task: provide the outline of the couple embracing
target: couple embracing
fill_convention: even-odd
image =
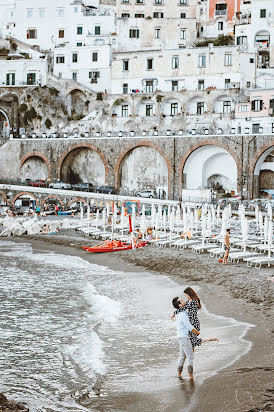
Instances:
[[[173,298],[172,303],[175,309],[176,309],[171,318],[176,317],[177,329],[177,333],[180,349],[180,353],[178,365],[178,377],[181,378],[181,376],[185,360],[187,359],[188,365],[188,372],[190,380],[194,380],[193,371],[194,350],[196,346],[200,346],[202,343],[212,341],[219,341],[215,338],[203,339],[199,339],[200,331],[200,323],[198,317],[198,311],[201,307],[200,299],[196,293],[192,288],[188,287],[183,291],[187,299],[186,302],[182,299],[178,297]]]

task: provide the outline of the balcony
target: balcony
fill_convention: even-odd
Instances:
[[[227,10],[225,9],[223,10],[215,10],[215,16],[226,16],[227,14]]]

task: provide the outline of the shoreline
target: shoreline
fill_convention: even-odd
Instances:
[[[267,269],[253,271],[245,273],[245,266],[240,264],[224,267],[206,255],[197,255],[188,251],[180,251],[150,247],[135,251],[117,252],[108,256],[104,254],[96,255],[88,254],[79,247],[85,244],[94,244],[98,242],[80,236],[70,232],[69,234],[59,234],[52,236],[38,235],[2,239],[17,242],[31,243],[35,248],[51,250],[56,251],[55,245],[62,247],[62,253],[76,255],[90,262],[116,270],[125,270],[130,272],[143,271],[148,271],[154,274],[164,274],[172,278],[182,277],[187,281],[203,288],[202,300],[206,302],[206,307],[211,313],[233,318],[246,323],[255,324],[256,327],[249,328],[244,338],[252,342],[252,346],[250,350],[226,368],[218,371],[216,375],[205,380],[200,386],[191,410],[198,408],[203,412],[212,411],[220,412],[243,411],[269,411],[274,409],[273,389],[271,383],[274,369],[271,365],[272,346],[271,339],[271,323],[273,319],[271,312],[273,301],[273,283],[268,281],[263,277],[267,274]],[[194,271],[197,264],[200,269],[198,273]]]

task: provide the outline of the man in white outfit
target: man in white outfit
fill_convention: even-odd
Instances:
[[[200,332],[194,328],[191,324],[189,320],[188,313],[184,311],[177,313],[176,317],[177,329],[177,333],[180,349],[180,354],[178,364],[178,377],[182,378],[181,377],[182,372],[185,360],[187,358],[188,366],[188,372],[190,380],[194,380],[193,373],[193,364],[194,354],[190,339],[188,332],[190,331],[195,334],[199,336]],[[178,309],[184,305],[183,301],[176,296],[172,301],[173,306]]]

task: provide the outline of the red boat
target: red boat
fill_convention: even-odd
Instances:
[[[120,241],[112,240],[114,241],[108,240],[97,245],[92,247],[89,247],[83,246],[83,249],[87,251],[95,253],[99,253],[110,252],[127,250],[135,248],[140,248],[146,245],[147,242],[140,242],[136,245],[136,239],[133,239],[133,244]]]

